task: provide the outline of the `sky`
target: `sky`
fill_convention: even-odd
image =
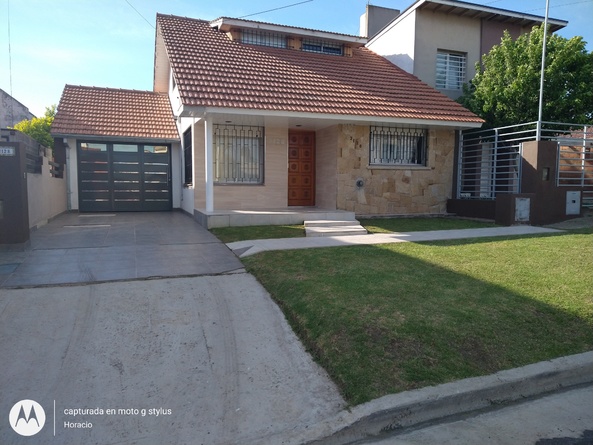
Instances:
[[[156,12],[209,20],[224,17],[243,17],[254,20],[335,32],[358,35],[360,18],[369,0],[197,0],[0,0],[0,88],[10,94],[37,116],[43,116],[46,108],[59,102],[65,84],[144,90],[152,90]],[[570,21],[568,26],[557,33],[564,37],[584,36],[588,51],[593,51],[593,27],[590,23],[593,13],[593,0],[550,0],[549,17]],[[473,0],[472,3],[537,15],[544,16],[546,0]],[[372,5],[405,10],[414,0],[370,0]]]

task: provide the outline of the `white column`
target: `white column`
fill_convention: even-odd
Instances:
[[[214,185],[213,170],[213,132],[212,117],[206,115],[205,120],[205,179],[206,201],[206,211],[211,213],[214,209],[214,190],[213,183]]]

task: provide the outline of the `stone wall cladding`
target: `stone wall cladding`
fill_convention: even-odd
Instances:
[[[369,166],[369,154],[370,126],[342,125],[339,133],[337,178],[338,184],[337,209],[353,211],[358,215],[401,215],[424,214],[445,214],[447,199],[451,198],[454,157],[455,131],[451,129],[428,129],[428,167],[379,167]],[[357,187],[357,180],[363,180],[363,187]]]

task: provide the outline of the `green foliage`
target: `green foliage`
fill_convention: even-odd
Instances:
[[[53,122],[56,112],[56,105],[52,105],[51,107],[46,107],[45,115],[41,118],[34,118],[30,120],[24,120],[18,123],[13,128],[26,134],[46,147],[53,148],[54,143],[53,138],[50,133],[51,126]]]
[[[476,75],[469,85],[464,85],[464,94],[459,98],[460,103],[486,120],[488,126],[496,127],[534,121],[538,119],[538,110],[543,33],[543,25],[514,40],[506,30],[499,46],[495,45],[488,54],[483,56],[482,65],[476,63]],[[588,53],[585,46],[586,42],[579,36],[568,39],[553,34],[547,37],[543,114],[543,121],[565,122],[585,124],[593,122],[593,53]]]

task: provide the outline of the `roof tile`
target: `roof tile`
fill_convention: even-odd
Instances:
[[[171,140],[179,138],[169,100],[168,95],[147,91],[117,89],[66,85],[59,103],[58,110],[51,128],[52,134],[63,135],[81,135],[146,139],[156,139]]]
[[[418,79],[366,48],[353,48],[353,57],[344,57],[245,44],[230,40],[224,33],[218,31],[202,20],[158,14],[157,18],[183,104],[189,106],[220,107],[368,116],[439,120],[473,123],[483,122],[479,117]]]

